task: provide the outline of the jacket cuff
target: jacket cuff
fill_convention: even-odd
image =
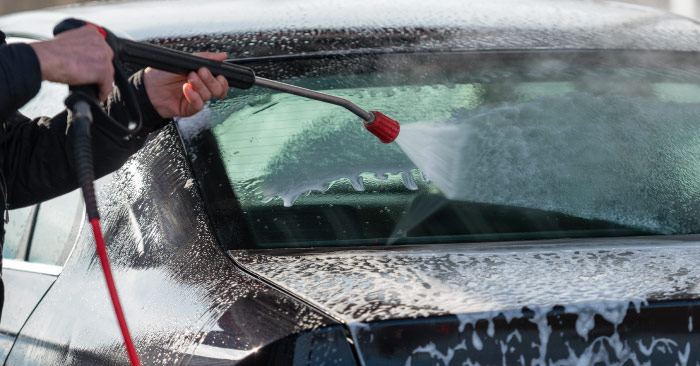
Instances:
[[[42,78],[40,64],[36,54],[32,48],[27,44],[20,43],[0,47],[0,54],[2,61],[0,61],[0,71],[7,82],[5,85],[7,89],[9,105],[10,109],[16,109],[21,107],[33,98],[40,90]]]
[[[135,92],[135,95],[140,107],[142,119],[142,132],[149,133],[154,131],[166,125],[171,119],[161,117],[152,104],[148,96],[144,82],[144,70],[142,69],[131,76],[129,80]]]

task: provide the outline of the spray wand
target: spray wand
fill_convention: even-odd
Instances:
[[[384,143],[391,143],[398,135],[400,128],[397,122],[377,111],[368,112],[346,99],[283,83],[255,76],[254,70],[240,65],[206,59],[183,52],[149,44],[118,38],[107,31],[107,39],[114,38],[111,42],[115,55],[125,62],[129,62],[142,67],[148,66],[161,70],[175,73],[186,74],[205,66],[215,75],[223,75],[228,81],[230,86],[240,89],[248,89],[254,85],[340,106],[346,109],[361,118],[367,130],[376,136]]]
[[[113,278],[99,222],[99,216],[93,183],[95,177],[92,156],[92,146],[90,130],[94,113],[98,113],[126,134],[136,134],[140,129],[142,124],[140,111],[135,95],[121,66],[122,61],[132,63],[141,67],[149,67],[175,73],[186,74],[205,66],[215,75],[223,75],[232,87],[246,90],[254,85],[340,106],[361,118],[366,129],[377,137],[384,143],[389,143],[395,140],[401,128],[397,122],[377,111],[366,111],[346,99],[263,78],[257,77],[252,69],[234,64],[202,58],[187,53],[149,44],[119,38],[109,31],[91,23],[75,19],[65,19],[54,28],[54,35],[88,24],[97,28],[114,52],[115,83],[120,90],[126,103],[129,123],[125,126],[106,115],[97,102],[98,89],[95,85],[81,86],[71,86],[69,95],[64,102],[72,113],[69,122],[68,133],[73,143],[79,184],[83,193],[87,215],[92,227],[97,250],[109,292],[131,365],[139,366],[140,362],[127,326]]]

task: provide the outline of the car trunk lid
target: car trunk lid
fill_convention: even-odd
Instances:
[[[696,360],[699,356],[690,352],[693,336],[697,331],[700,285],[700,269],[694,265],[700,258],[700,244],[696,235],[630,238],[538,241],[468,245],[404,246],[376,248],[308,249],[283,249],[228,252],[235,261],[249,271],[347,324],[363,364],[404,365],[429,363],[458,364],[527,364],[560,360],[562,365],[599,360],[614,364],[672,361],[687,364],[688,357]]]

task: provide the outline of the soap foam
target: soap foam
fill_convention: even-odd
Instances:
[[[564,96],[545,97],[513,105],[456,110],[450,119],[436,123],[424,122],[403,125],[401,133],[396,141],[405,153],[442,192],[447,198],[455,200],[501,204],[561,212],[585,218],[605,220],[627,226],[663,233],[687,233],[700,231],[700,221],[695,219],[700,207],[700,104],[665,102],[650,98],[571,93]]]

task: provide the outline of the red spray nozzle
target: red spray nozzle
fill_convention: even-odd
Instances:
[[[379,138],[380,141],[384,143],[389,143],[394,141],[399,134],[400,130],[400,126],[398,122],[377,111],[371,111],[375,119],[371,122],[363,121],[365,128],[370,132]]]

